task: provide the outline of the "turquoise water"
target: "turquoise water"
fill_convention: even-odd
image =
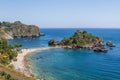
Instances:
[[[34,73],[38,78],[44,78],[47,80],[120,80],[120,40],[120,29],[82,29],[88,31],[93,34],[96,35],[102,36],[102,37],[105,42],[108,40],[110,40],[117,46],[111,50],[107,53],[99,53],[87,50],[73,50],[57,49],[52,49],[46,50],[29,55],[28,58],[30,61],[31,66]],[[42,32],[46,34],[46,36],[38,38],[30,39],[16,39],[9,41],[10,43],[11,44],[19,42],[20,43],[24,45],[23,48],[42,47],[46,47],[47,45],[48,40],[52,38],[57,38],[55,39],[61,40],[62,38],[71,36],[77,29],[41,29]]]

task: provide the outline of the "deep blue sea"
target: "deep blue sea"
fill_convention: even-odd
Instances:
[[[45,78],[45,80],[120,80],[120,29],[83,29],[83,28],[79,30],[85,30],[92,34],[97,36],[101,36],[105,42],[108,40],[110,40],[117,46],[111,50],[108,51],[108,53],[99,53],[87,50],[74,50],[56,49],[50,49],[38,52],[35,52],[35,53],[28,56],[29,62],[31,65],[32,70],[36,77],[37,76],[39,78]],[[78,29],[74,28],[70,29],[70,28],[68,29],[41,29],[41,32],[46,34],[46,36],[43,36],[39,38],[25,39],[27,38],[22,39],[18,39],[10,40],[9,42],[10,44],[19,43],[23,44],[23,48],[31,48],[40,47],[44,47],[48,46],[48,41],[52,38],[59,40],[63,39],[64,37],[68,37],[72,35]]]

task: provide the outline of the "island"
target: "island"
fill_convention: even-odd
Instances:
[[[56,39],[51,39],[48,43],[49,46],[60,46],[66,49],[85,49],[92,50],[98,52],[104,52],[104,53],[108,52],[108,48],[105,48],[105,46],[104,42],[101,37],[97,36],[93,36],[90,32],[89,34],[87,31],[84,31],[78,30],[73,34],[74,35],[68,38],[64,38],[64,39],[60,41],[54,40]],[[106,46],[111,47],[115,47],[112,43],[111,41],[107,41]]]
[[[25,37],[30,38],[42,36],[45,34],[41,33],[40,34],[40,30],[38,26],[34,25],[28,25],[24,24],[19,21],[16,21],[12,23],[8,22],[0,22],[0,39],[7,39],[20,38],[24,38]]]

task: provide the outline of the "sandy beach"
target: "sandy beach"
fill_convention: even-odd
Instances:
[[[32,53],[39,51],[46,50],[54,48],[60,48],[58,47],[44,47],[42,48],[38,48],[26,49],[22,49],[20,53],[19,53],[17,57],[17,61],[12,61],[11,63],[14,67],[15,69],[23,73],[27,76],[32,76],[33,75],[31,70],[30,67],[30,65],[26,62],[28,62],[26,58],[26,56]]]

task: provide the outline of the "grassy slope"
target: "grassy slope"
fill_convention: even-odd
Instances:
[[[34,78],[25,76],[25,75],[15,70],[9,68],[0,64],[0,71],[4,71],[5,73],[10,74],[13,78],[17,78],[19,80],[37,80]]]

